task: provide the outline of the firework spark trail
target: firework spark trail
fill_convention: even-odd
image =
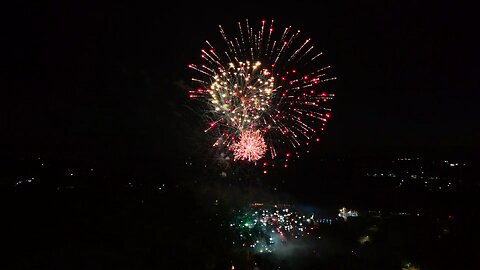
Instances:
[[[219,24],[220,35],[224,42],[224,50],[216,50],[210,41],[206,41],[208,48],[201,50],[202,65],[191,64],[188,66],[200,76],[191,79],[200,87],[190,91],[190,97],[201,100],[207,107],[205,112],[211,120],[206,132],[216,131],[219,135],[215,140],[214,146],[224,146],[233,153],[235,161],[244,160],[255,162],[270,155],[272,162],[277,156],[281,156],[290,151],[284,145],[296,148],[302,145],[308,145],[311,140],[318,137],[317,133],[324,130],[326,121],[330,116],[330,109],[323,105],[335,96],[326,92],[324,83],[337,78],[327,76],[325,72],[330,66],[312,69],[322,54],[315,51],[311,38],[302,39],[300,30],[294,31],[290,25],[278,34],[281,34],[276,38],[272,20],[268,26],[265,21],[261,21],[260,28],[255,30],[246,19],[245,24],[238,22],[237,37],[228,35],[224,28]]]

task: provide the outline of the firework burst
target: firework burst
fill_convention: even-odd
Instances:
[[[241,160],[256,161],[262,158],[266,151],[267,147],[263,138],[263,137],[258,130],[253,131],[248,130],[240,134],[240,140],[232,144],[230,148],[233,152],[234,156],[234,160]]]
[[[317,63],[322,53],[316,51],[309,38],[302,38],[299,30],[295,31],[289,26],[277,34],[272,20],[267,27],[266,21],[262,21],[259,29],[254,29],[246,19],[245,23],[238,23],[237,36],[230,37],[223,28],[219,26],[224,48],[217,50],[210,41],[206,41],[207,48],[201,50],[202,63],[188,65],[198,73],[192,80],[198,85],[197,89],[190,91],[190,98],[201,100],[206,106],[206,114],[209,120],[209,127],[204,131],[217,134],[213,146],[223,146],[234,154],[234,161],[243,160],[254,162],[265,159],[262,164],[266,165],[268,160],[274,160],[280,157],[285,161],[292,157],[291,150],[298,156],[298,147],[309,144],[313,141],[319,141],[318,134],[323,131],[331,111],[325,104],[335,96],[325,90],[325,82],[336,79],[325,75],[330,66],[318,66]]]

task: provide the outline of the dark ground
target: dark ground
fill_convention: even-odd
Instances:
[[[295,184],[287,185],[274,193],[269,187],[273,181],[242,183],[227,178],[207,180],[201,176],[178,174],[177,183],[163,179],[168,184],[161,190],[157,189],[161,181],[142,182],[108,185],[110,179],[96,176],[83,176],[83,183],[98,181],[96,185],[84,185],[70,181],[74,188],[51,188],[66,179],[47,179],[45,175],[36,183],[14,187],[5,185],[2,197],[2,241],[4,258],[1,263],[4,269],[230,269],[232,264],[238,269],[253,269],[255,262],[260,269],[316,269],[399,269],[407,262],[412,262],[421,269],[479,269],[475,258],[480,255],[476,247],[479,239],[478,227],[480,222],[477,212],[478,190],[467,190],[442,193],[382,190],[375,190],[372,186],[347,185],[340,179],[309,186],[314,191],[309,193],[299,192],[306,186],[294,188]],[[333,211],[343,206],[356,209],[364,213],[368,210],[382,210],[382,218],[363,216],[348,222],[338,222],[322,232],[325,237],[323,251],[320,255],[302,254],[282,259],[275,257],[254,255],[231,247],[230,233],[224,226],[228,222],[230,210],[262,199],[281,202],[289,202]],[[374,224],[378,230],[372,237],[372,242],[359,246],[358,239]],[[393,216],[388,213],[406,210],[414,215],[409,217]],[[123,178],[118,177],[119,184]]]

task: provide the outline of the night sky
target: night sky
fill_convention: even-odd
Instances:
[[[156,5],[135,5],[126,1],[105,4],[80,2],[76,4],[59,2],[45,6],[17,3],[3,18],[1,77],[2,97],[0,101],[2,156],[16,158],[40,155],[113,166],[132,162],[158,164],[181,162],[195,150],[209,144],[209,138],[202,135],[203,121],[187,108],[191,105],[184,87],[193,75],[186,65],[199,61],[199,51],[204,45],[204,40],[219,37],[218,23],[228,28],[247,18],[252,22],[274,19],[278,28],[290,25],[305,32],[324,53],[322,63],[333,66],[331,74],[339,78],[331,86],[335,95],[332,118],[320,144],[313,149],[314,155],[351,156],[394,155],[430,155],[466,158],[477,157],[479,149],[478,106],[479,95],[477,80],[477,16],[475,7],[453,2],[449,5],[423,4],[412,1],[400,1],[395,4],[307,4],[303,5],[257,4],[230,4],[222,6],[191,6],[185,2],[175,7],[167,7],[159,0]],[[315,158],[305,158],[304,162],[315,162]]]
[[[480,150],[478,62],[479,10],[476,6],[453,1],[379,1],[375,4],[364,1],[312,1],[306,4],[256,1],[254,5],[240,1],[224,1],[222,6],[203,1],[193,5],[186,1],[156,1],[150,4],[139,4],[134,1],[41,1],[48,5],[19,0],[0,8],[0,173],[0,210],[3,228],[1,269],[230,269],[248,269],[270,269],[299,269],[399,269],[411,262],[420,269],[478,269],[478,248],[480,220],[478,213]],[[207,122],[198,112],[198,103],[188,98],[193,72],[187,65],[201,63],[200,52],[205,46],[205,40],[220,40],[219,23],[229,32],[237,31],[237,22],[247,19],[256,28],[262,20],[274,20],[277,33],[288,26],[301,31],[323,55],[319,64],[333,66],[327,75],[339,78],[327,85],[335,97],[330,104],[333,110],[326,129],[320,140],[286,168],[254,166],[246,162],[219,162],[219,151],[211,147],[215,138],[204,133]],[[323,219],[318,236],[312,233],[307,240],[280,241],[287,252],[280,252],[277,258],[252,253],[231,236],[232,218],[253,202],[265,203],[264,208],[304,209],[312,219]],[[359,211],[359,217],[349,222],[337,217],[340,206]],[[369,242],[357,243],[366,236]]]

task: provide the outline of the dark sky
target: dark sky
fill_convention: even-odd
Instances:
[[[479,150],[478,73],[478,21],[475,7],[452,2],[448,5],[416,3],[421,1],[399,1],[395,4],[344,4],[320,3],[299,5],[263,4],[232,4],[221,6],[192,6],[185,2],[169,8],[160,1],[155,5],[135,5],[124,0],[108,4],[59,1],[46,6],[17,3],[2,16],[4,55],[1,61],[1,126],[0,139],[4,156],[48,155],[71,159],[110,163],[131,161],[155,163],[165,159],[182,159],[198,144],[208,144],[207,139],[196,134],[202,129],[198,117],[186,110],[187,94],[178,85],[191,77],[186,65],[197,60],[205,39],[218,36],[218,24],[233,26],[239,20],[257,21],[274,19],[279,27],[291,25],[304,31],[325,52],[324,63],[333,66],[333,74],[338,77],[332,88],[337,97],[332,104],[334,112],[322,144],[314,149],[316,154],[345,156],[398,155],[408,154],[476,157]]]

